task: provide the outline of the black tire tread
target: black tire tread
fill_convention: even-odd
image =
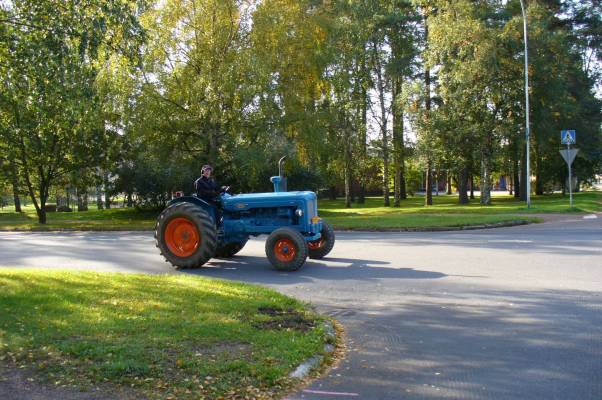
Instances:
[[[331,225],[325,221],[322,221],[323,226],[321,234],[326,236],[326,242],[323,247],[316,249],[308,249],[309,257],[312,259],[320,259],[326,256],[333,249],[335,242],[335,234],[333,229]]]
[[[270,262],[274,267],[276,269],[282,271],[295,271],[302,267],[306,260],[308,255],[307,243],[301,233],[291,228],[285,227],[277,229],[271,233],[266,241],[265,248],[266,254]],[[277,240],[282,238],[287,238],[292,240],[297,248],[297,256],[290,262],[283,262],[277,259],[273,249]]]
[[[175,267],[185,269],[197,268],[201,266],[214,256],[217,240],[217,232],[212,220],[208,213],[200,207],[191,203],[184,202],[182,203],[177,203],[167,208],[161,213],[156,222],[154,235],[156,247],[159,249],[162,256]],[[183,216],[195,222],[200,232],[201,240],[201,244],[196,252],[189,257],[184,258],[176,256],[170,252],[163,239],[163,235],[166,223],[173,218],[179,216]]]
[[[215,257],[220,258],[231,258],[241,250],[245,245],[247,241],[233,243],[229,243],[218,246],[215,252]]]

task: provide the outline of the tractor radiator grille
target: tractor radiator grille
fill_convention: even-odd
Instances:
[[[308,200],[307,203],[307,211],[308,213],[307,218],[310,219],[315,216],[317,216],[317,201],[315,200]]]

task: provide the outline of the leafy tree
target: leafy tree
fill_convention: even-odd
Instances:
[[[141,31],[135,16],[136,8],[134,2],[116,0],[108,4],[100,0],[83,3],[48,0],[26,0],[1,3],[2,29],[0,33],[0,70],[4,86],[2,93],[0,111],[8,129],[2,130],[2,141],[14,151],[16,162],[37,212],[40,224],[46,222],[45,206],[53,179],[89,164],[97,153],[96,138],[104,132],[104,122],[98,114],[89,111],[97,109],[101,99],[96,95],[94,84],[98,66],[110,53],[119,52],[131,55],[138,44]]]

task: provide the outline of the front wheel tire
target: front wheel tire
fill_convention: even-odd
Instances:
[[[308,255],[308,250],[306,241],[301,233],[293,229],[284,227],[276,230],[271,233],[266,241],[265,249],[267,257],[275,269],[282,271],[294,271],[299,269],[305,262]]]
[[[322,225],[321,238],[315,241],[308,242],[309,256],[312,259],[320,259],[326,256],[333,249],[335,241],[335,234],[332,226],[325,221],[322,221]]]

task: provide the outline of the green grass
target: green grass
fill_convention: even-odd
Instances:
[[[433,207],[424,207],[424,197],[413,197],[403,200],[400,207],[382,207],[382,198],[368,198],[365,204],[361,205],[354,203],[351,209],[345,208],[343,200],[319,200],[320,215],[332,223],[336,229],[413,229],[478,225],[520,221],[539,221],[531,214],[562,213],[585,213],[600,212],[602,208],[602,192],[582,192],[574,194],[574,207],[570,209],[568,196],[557,194],[541,196],[532,196],[532,207],[527,209],[526,204],[507,195],[495,196],[491,206],[480,206],[478,197],[467,205],[458,205],[456,195],[448,195],[433,196]],[[86,212],[56,213],[49,213],[47,225],[38,225],[35,210],[30,205],[20,214],[12,212],[8,207],[0,212],[0,229],[5,230],[151,230],[154,226],[157,213],[149,212],[140,212],[134,209],[91,210]]]
[[[15,368],[24,368],[35,371],[36,378],[54,384],[88,388],[100,384],[122,387],[152,398],[204,398],[232,397],[270,398],[281,394],[294,382],[286,377],[290,371],[307,358],[323,350],[326,336],[319,316],[307,310],[297,301],[262,287],[183,275],[155,276],[128,274],[1,269],[0,277],[0,362]],[[266,310],[278,309],[290,311],[290,317],[261,312]]]
[[[527,221],[536,222],[540,220],[532,214],[587,212],[599,212],[602,208],[602,192],[582,192],[574,195],[574,207],[570,209],[568,197],[557,194],[542,196],[533,196],[531,208],[527,208],[525,203],[516,200],[511,196],[504,195],[494,197],[492,206],[480,206],[478,198],[467,205],[458,205],[457,195],[447,195],[433,196],[433,205],[429,207],[424,207],[424,197],[413,197],[403,200],[400,207],[384,207],[382,198],[368,198],[363,205],[354,203],[351,208],[345,208],[343,200],[320,200],[320,216],[332,223],[335,228],[344,229],[415,229],[439,227],[451,227],[490,224],[505,222]]]
[[[59,212],[47,213],[47,224],[43,225],[38,223],[38,218],[34,207],[30,205],[22,208],[23,213],[15,213],[13,207],[7,207],[0,211],[0,230],[34,230],[38,231],[55,230],[93,230],[97,231],[112,230],[152,230],[154,226],[158,213],[141,211],[131,208],[114,208],[107,210],[99,210],[92,208],[85,212]]]
[[[498,214],[521,213],[557,213],[580,212],[597,212],[602,210],[602,192],[590,192],[574,193],[574,208],[569,208],[569,197],[558,194],[553,194],[541,196],[532,196],[531,208],[527,208],[525,202],[519,201],[508,195],[493,196],[492,205],[486,206],[480,205],[478,197],[466,205],[459,205],[457,195],[447,195],[433,196],[433,206],[424,207],[424,196],[416,196],[403,200],[399,208],[391,207],[383,207],[383,198],[368,198],[364,205],[353,203],[351,209],[345,209],[343,198],[335,201],[325,200],[320,200],[320,210],[322,215],[324,212],[347,213],[378,214],[416,213],[425,214],[441,214],[445,213],[458,214]]]
[[[337,229],[356,230],[401,230],[445,228],[491,225],[505,223],[517,223],[540,222],[540,218],[509,215],[475,215],[461,214],[455,215],[425,214],[411,214],[407,215],[399,214],[377,216],[379,215],[334,216],[325,217],[325,219]]]

